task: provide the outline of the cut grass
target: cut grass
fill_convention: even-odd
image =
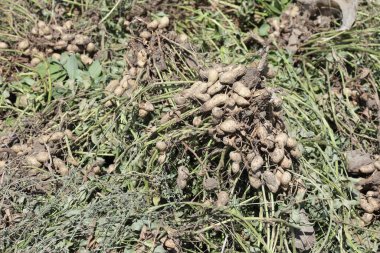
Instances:
[[[182,242],[182,250],[192,252],[295,252],[294,244],[294,230],[302,225],[296,219],[300,209],[305,209],[316,231],[317,241],[312,252],[364,252],[377,251],[379,221],[366,228],[358,225],[358,218],[361,212],[357,207],[358,195],[346,173],[344,151],[354,148],[362,148],[373,153],[379,153],[376,121],[363,121],[357,106],[353,106],[346,96],[338,96],[331,90],[334,85],[331,79],[336,76],[344,87],[360,73],[359,67],[368,67],[373,71],[372,78],[375,83],[380,83],[379,69],[379,18],[364,10],[359,14],[358,29],[343,33],[331,32],[316,35],[302,47],[302,54],[290,56],[280,48],[273,47],[269,52],[269,62],[278,69],[276,77],[268,81],[268,85],[283,88],[285,115],[289,130],[303,144],[304,156],[300,162],[299,169],[291,172],[299,177],[299,186],[307,189],[306,196],[301,196],[294,192],[289,196],[274,195],[264,190],[253,194],[248,188],[241,197],[231,199],[229,208],[224,210],[214,210],[197,202],[183,202],[183,194],[174,189],[175,172],[166,170],[155,163],[158,153],[150,151],[158,140],[163,140],[163,136],[154,136],[145,134],[146,124],[137,117],[136,108],[139,102],[146,99],[155,103],[171,98],[180,87],[188,85],[193,81],[195,74],[184,69],[181,78],[183,82],[170,81],[168,73],[161,76],[159,81],[140,89],[134,97],[117,100],[115,108],[105,108],[100,88],[87,90],[82,88],[73,96],[58,97],[41,101],[37,99],[35,108],[20,109],[2,99],[0,106],[2,115],[7,115],[12,109],[13,126],[23,128],[21,118],[38,112],[44,115],[55,115],[50,119],[55,126],[72,125],[77,141],[68,143],[66,152],[71,152],[80,159],[78,169],[69,177],[52,179],[62,185],[51,195],[33,196],[22,190],[27,179],[22,179],[14,185],[1,186],[0,192],[2,199],[16,213],[25,213],[21,220],[2,230],[0,249],[5,252],[24,251],[32,252],[55,251],[71,252],[77,250],[94,249],[101,251],[133,252],[144,243],[146,252],[158,252],[155,242],[167,234],[171,233]],[[220,9],[194,9],[190,3],[175,7],[187,14],[187,18],[178,22],[178,30],[187,32],[192,40],[205,53],[208,65],[214,62],[233,63],[249,63],[260,57],[256,53],[258,46],[249,47],[243,43],[244,33],[234,23],[232,18],[241,15],[245,21],[248,13],[238,14],[242,7],[233,2],[222,1]],[[79,169],[88,166],[99,156],[115,158],[118,168],[117,173],[93,178],[82,183]],[[103,2],[102,6],[109,6],[102,11],[102,21],[112,23],[120,8],[128,4],[124,1]],[[122,60],[122,53],[118,53],[112,61],[103,64],[103,78],[98,81],[103,86],[108,80],[107,75],[119,76],[124,66],[116,68],[114,63]],[[153,240],[141,240],[141,230],[144,225],[150,230],[158,229],[159,233]],[[280,13],[264,1],[258,1],[261,5],[259,11],[266,16]],[[92,1],[77,2],[63,1],[73,7],[88,8],[95,5]],[[41,80],[37,74],[29,75],[38,85],[48,87],[51,92],[54,87]],[[188,131],[171,132],[172,137],[187,136]],[[160,126],[159,133],[171,128],[172,121]],[[31,92],[21,86],[17,91],[27,95]],[[16,7],[22,14],[25,10],[21,1]],[[15,33],[1,27],[0,34]],[[153,204],[155,196],[166,203]],[[255,24],[248,23],[244,29],[252,29]],[[2,89],[13,89],[8,82]],[[192,115],[193,111],[189,111],[182,119]],[[204,194],[201,189],[195,189],[199,195]],[[113,31],[109,29],[107,37],[111,37]],[[227,12],[225,7],[230,7],[232,11]],[[14,76],[26,77],[23,73]]]
[[[326,34],[317,34],[312,38],[300,49],[305,52],[292,58],[298,61],[297,66],[290,62],[288,57],[279,47],[270,60],[279,66],[277,76],[272,82],[275,87],[281,86],[285,88],[284,95],[286,111],[290,129],[298,129],[293,133],[299,136],[304,148],[304,155],[305,159],[302,163],[303,170],[301,174],[309,190],[307,197],[318,196],[318,200],[308,201],[303,204],[320,228],[321,237],[315,252],[335,249],[351,252],[361,252],[377,249],[379,234],[372,229],[362,228],[353,222],[358,214],[355,208],[357,204],[358,194],[354,189],[352,180],[348,179],[346,173],[344,152],[353,149],[361,149],[373,154],[379,154],[377,134],[378,119],[367,121],[359,113],[360,108],[351,104],[347,97],[339,96],[332,91],[333,85],[330,80],[336,75],[341,81],[342,87],[356,79],[362,68],[369,67],[374,73],[373,78],[379,80],[377,63],[378,59],[377,52],[379,46],[376,34],[379,32],[377,20],[373,17],[367,25],[367,29],[350,31],[343,35],[333,31]],[[372,227],[377,227],[379,222],[375,221]],[[373,35],[368,35],[367,31],[371,31]],[[370,88],[372,94],[377,92]],[[336,57],[332,61],[331,56]]]

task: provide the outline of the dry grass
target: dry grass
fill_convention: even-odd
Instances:
[[[361,210],[358,206],[358,193],[354,187],[355,179],[347,176],[344,152],[354,148],[361,148],[373,154],[379,154],[378,129],[379,120],[376,114],[363,114],[364,107],[354,103],[340,88],[358,89],[357,82],[363,91],[371,94],[380,93],[379,54],[380,19],[376,16],[379,6],[361,6],[355,29],[345,32],[332,31],[314,35],[296,55],[290,55],[282,49],[272,46],[268,53],[268,61],[277,71],[275,78],[266,81],[269,86],[281,88],[288,130],[302,143],[304,154],[298,170],[291,172],[301,180],[307,193],[273,194],[264,189],[255,192],[247,186],[240,195],[233,196],[227,209],[213,209],[202,203],[189,200],[185,193],[175,188],[176,172],[156,163],[158,152],[151,152],[155,144],[165,137],[148,131],[165,109],[164,103],[179,90],[195,81],[195,71],[167,62],[171,69],[137,90],[132,97],[112,98],[115,106],[107,107],[103,89],[111,79],[120,78],[126,66],[124,59],[126,41],[131,39],[123,28],[123,20],[118,19],[134,4],[141,1],[62,1],[71,13],[76,7],[84,15],[94,10],[100,15],[100,22],[92,36],[101,42],[99,58],[102,66],[101,74],[87,83],[78,79],[70,86],[68,69],[60,69],[62,84],[49,72],[40,72],[58,63],[48,60],[42,64],[42,70],[7,61],[10,54],[16,60],[21,54],[15,50],[0,50],[0,69],[5,76],[0,81],[0,134],[16,133],[23,142],[34,139],[40,132],[70,128],[77,138],[73,140],[65,139],[60,150],[66,156],[72,154],[80,165],[70,167],[71,173],[67,178],[52,174],[45,184],[54,185],[53,189],[43,193],[32,190],[38,180],[27,177],[12,177],[14,172],[10,166],[3,168],[0,184],[1,208],[1,234],[0,249],[4,252],[84,252],[88,251],[113,252],[165,252],[159,240],[168,236],[178,241],[183,251],[190,252],[297,252],[294,247],[295,233],[303,224],[299,219],[300,210],[305,209],[314,228],[317,241],[311,252],[378,252],[379,232],[379,219],[365,227],[360,225]],[[267,17],[278,15],[285,5],[270,1],[257,1],[257,8],[252,9],[248,1],[220,1],[220,5],[213,9],[207,2],[196,8],[192,0],[184,3],[169,5],[170,15],[182,14],[175,27],[178,32],[186,32],[207,65],[215,62],[248,64],[259,59],[260,44],[244,44],[250,30],[262,27]],[[0,5],[0,40],[11,44],[26,35],[34,16],[41,13],[30,13],[29,8],[47,8],[49,14],[53,3],[41,4],[37,1],[3,1]],[[116,172],[108,174],[105,167],[102,174],[82,177],[87,168],[93,164],[97,157],[105,158],[106,164],[116,163]],[[145,99],[158,106],[151,122],[138,117],[138,104]],[[176,138],[201,135],[204,129],[193,131],[183,128],[170,133]],[[192,162],[188,157],[178,158],[174,152],[168,162]],[[28,96],[28,107],[20,107],[18,97]],[[189,196],[205,195],[203,189],[194,187]],[[158,133],[172,127],[171,122],[159,126]],[[80,73],[87,76],[90,68],[79,65]],[[365,67],[372,72],[363,78],[359,77]],[[183,120],[193,114],[193,109],[181,115]],[[33,85],[41,88],[39,92],[32,92]]]

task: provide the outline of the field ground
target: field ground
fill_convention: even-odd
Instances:
[[[359,5],[356,22],[350,30],[339,31],[340,15],[338,10],[309,8],[287,0],[227,0],[223,1],[65,0],[1,0],[0,8],[0,252],[373,252],[378,252],[380,239],[380,15],[380,6],[371,1]]]

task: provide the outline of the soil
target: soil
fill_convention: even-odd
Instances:
[[[281,15],[279,19],[275,18],[270,19],[271,28],[269,38],[269,42],[274,42],[281,47],[285,48],[290,53],[296,53],[299,49],[312,35],[316,33],[330,30],[333,26],[332,23],[335,17],[330,13],[324,13],[319,11],[319,9],[310,8],[303,5],[291,5]]]
[[[119,97],[131,97],[138,88],[145,88],[155,82],[166,80],[175,81],[181,80],[187,72],[195,73],[185,77],[196,81],[191,87],[179,89],[176,95],[156,100],[153,95],[160,95],[159,87],[152,96],[152,102],[143,99],[135,106],[136,118],[150,133],[148,140],[153,143],[160,139],[160,145],[150,145],[149,157],[157,158],[154,162],[155,168],[163,168],[159,178],[169,178],[167,184],[158,184],[151,188],[162,194],[160,201],[168,204],[174,199],[162,197],[166,191],[176,192],[176,202],[202,202],[205,207],[222,210],[228,206],[232,195],[242,197],[261,190],[263,185],[266,191],[280,194],[285,198],[291,196],[299,179],[288,171],[298,172],[298,160],[302,154],[295,139],[288,135],[282,113],[281,90],[266,87],[266,62],[259,63],[260,68],[241,65],[224,65],[204,66],[195,49],[186,36],[175,32],[174,20],[186,14],[162,0],[156,0],[145,6],[134,5],[124,24],[131,36],[126,46],[125,58],[126,66],[122,78],[110,81],[104,91],[104,97],[114,95],[118,98],[104,106],[111,109],[119,107]],[[7,126],[0,120],[0,186],[8,189],[9,195],[3,197],[2,219],[0,223],[1,230],[22,220],[23,213],[14,206],[19,199],[54,194],[62,185],[62,179],[78,166],[79,157],[71,157],[77,147],[76,138],[71,131],[72,126],[53,115],[41,115],[37,118],[26,118],[17,126]],[[266,42],[260,38],[262,44],[276,43],[294,55],[314,33],[332,29],[333,15],[293,5],[277,19],[272,19],[269,38]],[[366,214],[380,214],[380,157],[362,151],[354,150],[347,153],[347,164],[349,175],[360,179],[356,186],[361,195],[361,206]],[[380,104],[378,96],[369,90],[374,88],[369,69],[364,71],[343,90],[338,79],[334,88],[335,93],[347,93],[350,102],[360,106],[362,119],[369,121],[379,120]],[[28,34],[29,40],[33,42],[26,50],[37,49],[34,53],[25,53],[21,55],[3,54],[9,61],[30,65],[35,53],[41,53],[43,58],[71,50],[65,47],[57,49],[56,44],[63,35],[59,33],[51,34],[54,41],[38,34]],[[302,226],[295,231],[296,249],[309,251],[316,241],[314,227],[309,221],[307,212],[303,209],[298,213]],[[79,181],[85,181],[94,176],[115,173],[115,164],[100,157],[81,170]],[[143,242],[157,239],[160,231],[144,225],[139,231],[139,242],[135,252],[143,252],[147,249]],[[180,236],[168,233],[159,239],[161,247],[172,252],[181,252]],[[149,24],[154,20],[148,14],[154,11],[163,11],[169,15],[170,23],[160,28],[150,28]],[[78,53],[95,57],[97,50],[87,51],[89,42],[75,44],[73,38],[70,43],[78,45]],[[13,72],[21,69],[0,64],[0,74],[10,78]],[[3,120],[10,116],[10,112],[5,112],[0,115]],[[208,5],[204,1],[199,1],[193,7]],[[244,211],[253,214],[258,210],[254,207]],[[183,231],[194,230],[193,223]],[[93,23],[99,21],[99,16],[94,14]],[[68,152],[68,142],[74,144]],[[215,228],[217,237],[219,228]]]

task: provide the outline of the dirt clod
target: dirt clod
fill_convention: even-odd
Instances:
[[[348,170],[350,173],[358,173],[360,168],[361,167],[372,163],[373,162],[369,154],[366,153],[358,150],[354,150],[346,153],[347,160]]]
[[[217,199],[216,203],[215,203],[217,207],[222,207],[227,205],[229,200],[229,195],[226,191],[222,191],[217,194]]]
[[[263,174],[263,179],[265,183],[265,184],[272,193],[277,193],[279,189],[280,183],[276,177],[273,173],[269,171],[265,171]]]
[[[207,178],[206,180],[205,178],[203,185],[204,189],[208,191],[213,190],[217,188],[218,188],[219,184],[217,180],[214,178]]]

